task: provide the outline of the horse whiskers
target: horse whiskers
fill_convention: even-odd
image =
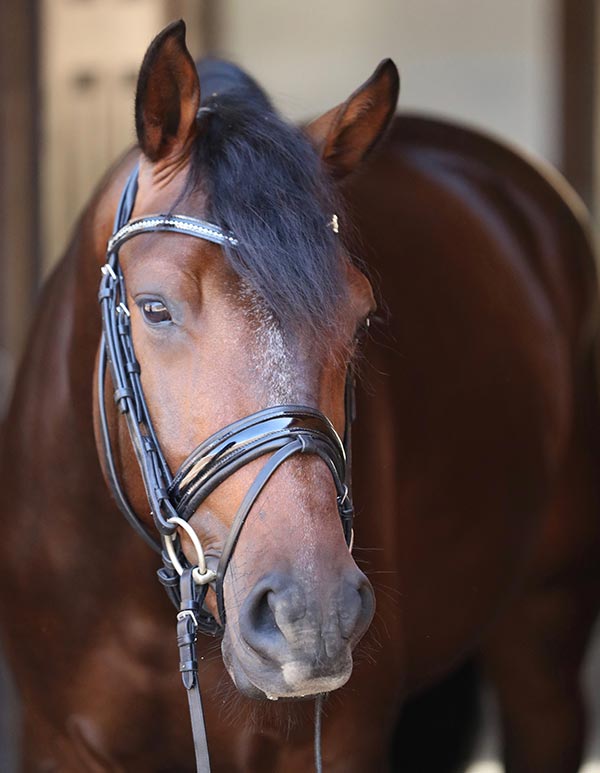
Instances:
[[[243,726],[255,733],[263,733],[276,734],[282,742],[289,740],[294,730],[301,724],[311,727],[313,707],[311,703],[298,702],[281,700],[277,702],[260,702],[245,698],[239,693],[230,680],[222,678],[215,689],[215,697],[218,701],[220,706],[220,716],[223,721],[232,726]]]
[[[220,642],[210,642],[209,644],[205,644],[202,649],[198,648],[198,655],[200,660],[205,663],[211,663],[223,660],[222,659],[221,650],[221,646]]]
[[[384,585],[378,583],[373,585],[376,595],[380,595],[385,597],[390,600],[398,603],[403,596],[403,592],[399,589],[392,586]]]
[[[377,649],[368,643],[363,643],[361,642],[354,652],[354,666],[359,665],[363,662],[367,662],[372,665],[375,665],[377,661],[373,654],[368,650],[373,649],[373,650]]]

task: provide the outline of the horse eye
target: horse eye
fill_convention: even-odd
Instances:
[[[148,323],[156,325],[157,324],[168,322],[172,320],[171,314],[162,301],[154,300],[143,301],[141,305],[141,309],[145,319]]]

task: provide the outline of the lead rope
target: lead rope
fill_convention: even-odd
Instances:
[[[323,704],[325,695],[321,693],[316,697],[315,702],[314,740],[314,749],[315,769],[316,773],[322,773],[322,748],[321,744],[322,734],[322,722]]]
[[[198,665],[196,651],[196,645],[198,625],[198,616],[207,591],[208,585],[198,586],[194,580],[194,569],[190,567],[184,570],[180,578],[180,591],[181,597],[180,610],[177,615],[177,639],[180,661],[179,668],[184,686],[187,692],[195,755],[197,773],[210,773],[210,764],[206,731],[198,675]]]

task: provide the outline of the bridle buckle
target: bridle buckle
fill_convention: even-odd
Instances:
[[[177,621],[180,622],[184,620],[187,617],[191,619],[196,629],[199,627],[198,619],[193,611],[189,609],[185,609],[177,613]]]

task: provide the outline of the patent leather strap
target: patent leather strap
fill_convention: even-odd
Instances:
[[[281,405],[264,409],[236,422],[213,435],[195,449],[182,464],[174,478],[169,491],[182,517],[189,518],[201,503],[219,484],[242,466],[266,453],[274,451],[299,435],[317,446],[322,446],[327,451],[326,462],[336,477],[343,480],[346,459],[343,445],[335,429],[326,417],[318,411],[304,406],[290,405]]]
[[[181,517],[188,518],[196,511],[203,500],[223,481],[243,466],[260,457],[270,453],[269,458],[247,492],[239,508],[222,551],[217,571],[216,590],[218,608],[221,627],[225,625],[224,583],[226,572],[241,531],[256,500],[272,475],[281,464],[294,454],[315,454],[323,460],[330,470],[336,487],[338,507],[346,540],[350,545],[352,528],[352,509],[349,502],[349,494],[345,479],[346,459],[343,444],[329,420],[319,412],[308,407],[282,405],[260,411],[217,432],[195,450],[181,466],[170,487],[169,493]]]

